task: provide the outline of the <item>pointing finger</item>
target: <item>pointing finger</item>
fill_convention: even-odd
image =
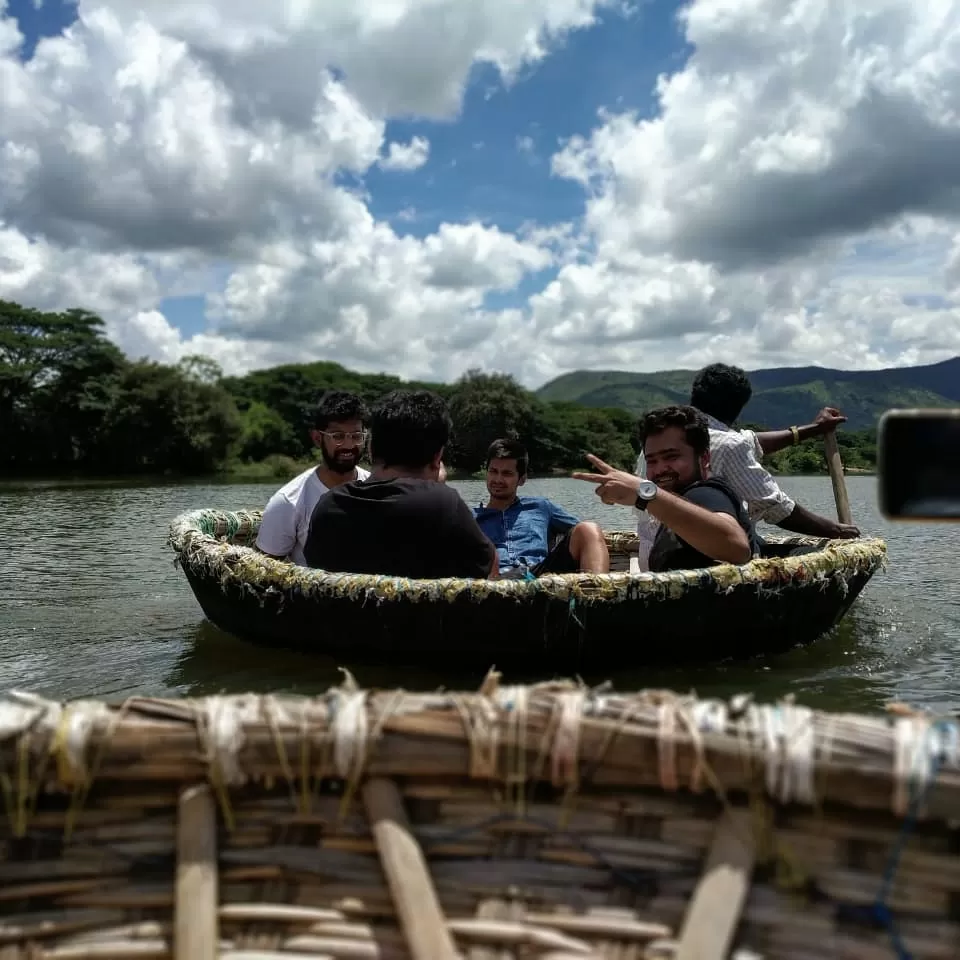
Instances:
[[[582,472],[575,472],[571,474],[572,478],[589,482],[598,483],[604,483],[608,479],[605,475]]]
[[[586,454],[586,458],[598,469],[604,473],[609,473],[614,472],[614,468],[603,461],[598,457],[592,454]]]

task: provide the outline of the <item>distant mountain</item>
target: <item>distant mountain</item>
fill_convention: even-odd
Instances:
[[[764,369],[748,372],[755,392],[741,419],[770,427],[810,422],[822,406],[829,404],[839,407],[848,417],[848,428],[857,430],[875,427],[879,416],[890,407],[930,406],[937,407],[960,405],[960,356],[937,364],[869,371],[845,371],[812,366]],[[636,414],[660,405],[688,402],[690,388],[696,370],[676,370],[654,373],[635,373],[615,371],[576,371],[553,379],[535,392],[544,401],[572,402],[591,407],[619,407]]]

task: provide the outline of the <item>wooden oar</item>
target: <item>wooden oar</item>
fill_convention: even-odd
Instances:
[[[841,459],[835,430],[830,430],[824,437],[825,452],[834,494],[838,519],[841,524],[853,524],[852,517]]]

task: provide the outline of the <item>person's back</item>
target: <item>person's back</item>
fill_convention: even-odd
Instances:
[[[456,491],[439,480],[443,470],[442,457],[452,426],[445,402],[433,392],[397,390],[385,396],[370,415],[370,447],[374,468],[368,480],[346,484],[322,497],[314,508],[304,553],[308,566],[335,572],[365,573],[417,578],[486,578],[497,572],[496,551],[478,527],[471,511]]]
[[[490,544],[478,529],[471,512],[456,490],[439,481],[405,477],[371,479],[346,484],[332,491],[318,502],[310,525],[323,532],[309,539],[305,553],[308,565],[334,572],[377,574],[429,579],[446,577],[487,578],[491,567]]]

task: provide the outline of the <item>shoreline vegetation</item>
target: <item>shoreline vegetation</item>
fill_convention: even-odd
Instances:
[[[636,459],[636,415],[619,407],[592,407],[566,401],[545,401],[505,374],[470,371],[452,384],[404,381],[391,375],[358,373],[331,362],[285,365],[228,378],[208,356],[190,356],[173,365],[126,358],[105,336],[103,320],[88,311],[40,312],[0,299],[0,482],[101,482],[148,481],[281,484],[317,461],[309,437],[308,409],[326,388],[352,390],[369,402],[398,387],[428,387],[447,398],[456,430],[444,458],[452,480],[475,479],[482,469],[486,447],[495,437],[516,436],[530,449],[532,477],[558,477],[584,467],[587,451],[621,468],[632,469]],[[828,474],[822,440],[812,439],[764,459],[765,465],[780,476]],[[876,468],[876,429],[837,432],[841,455],[848,475],[873,474]],[[743,424],[779,428],[788,424]]]
[[[256,463],[239,464],[228,468],[209,478],[227,483],[253,483],[283,481],[319,462],[319,457],[315,460],[291,461],[272,459]],[[481,481],[484,477],[483,471],[472,472],[453,470],[448,470],[448,481]],[[568,476],[571,471],[557,468],[550,471],[530,471],[529,480],[550,479],[562,479]],[[825,462],[821,470],[793,471],[784,472],[777,470],[770,471],[779,477],[792,476],[830,476]],[[848,468],[844,465],[844,473],[849,476],[876,476],[876,469]]]

